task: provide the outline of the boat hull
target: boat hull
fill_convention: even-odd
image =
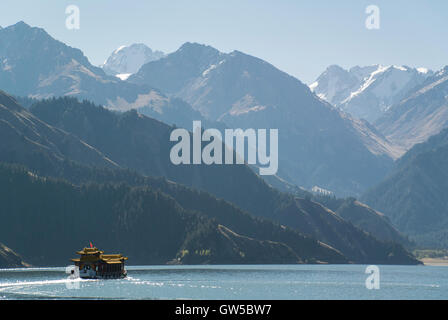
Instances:
[[[92,270],[88,270],[91,272],[80,272],[79,277],[82,279],[122,279],[127,277],[127,272],[125,271],[121,273],[107,273],[99,274]]]
[[[97,273],[81,274],[80,272],[79,277],[82,279],[122,279],[127,277],[127,272],[123,272],[125,273],[117,274],[95,274]]]

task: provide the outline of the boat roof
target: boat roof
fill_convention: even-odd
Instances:
[[[99,250],[95,247],[91,248],[84,248],[83,250],[76,252],[78,254],[82,256],[81,258],[71,259],[71,261],[76,262],[82,262],[80,261],[86,262],[90,261],[91,262],[97,261],[101,261],[108,264],[122,263],[123,261],[128,260],[128,258],[123,256],[120,254],[104,254],[104,252]]]
[[[81,255],[90,255],[101,254],[105,252],[99,250],[95,247],[92,248],[84,248],[83,250],[75,252],[78,254]]]

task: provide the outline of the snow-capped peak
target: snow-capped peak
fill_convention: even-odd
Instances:
[[[112,52],[111,56],[107,59],[101,67],[107,74],[116,76],[121,79],[126,78],[135,73],[141,68],[141,66],[149,62],[157,60],[163,57],[164,53],[160,51],[154,51],[145,45],[143,44],[133,44],[129,46],[121,46]]]
[[[391,65],[373,65],[364,67],[356,66],[349,70],[345,70],[340,67],[331,66],[313,83],[309,86],[312,91],[321,98],[325,100],[358,118],[363,118],[370,121],[374,121],[393,104],[402,99],[409,90],[422,83],[426,78],[430,76],[433,72],[425,68],[412,68],[407,66]]]
[[[417,71],[421,73],[426,74],[429,72],[430,72],[430,70],[426,68],[422,67],[418,68],[417,67]]]

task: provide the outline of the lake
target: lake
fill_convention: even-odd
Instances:
[[[380,274],[380,289],[366,289],[366,280],[369,275],[365,273],[366,265],[234,265],[230,266],[127,266],[128,278],[116,280],[69,280],[64,268],[0,269],[0,299],[181,299],[236,300],[321,299],[448,299],[448,268],[441,266],[379,266]]]

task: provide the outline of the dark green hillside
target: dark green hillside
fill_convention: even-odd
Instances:
[[[375,237],[384,241],[400,243],[406,247],[413,247],[415,244],[393,226],[389,218],[382,213],[375,210],[365,204],[360,202],[354,198],[349,198],[343,199],[330,196],[316,195],[309,195],[313,200],[320,203],[334,212],[345,220],[350,222],[359,228],[367,232]]]
[[[447,195],[448,189],[448,130],[444,130],[439,134],[430,138],[427,142],[415,146],[399,160],[393,173],[381,183],[366,193],[362,198],[366,203],[385,213],[400,230],[410,235],[420,246],[440,248],[446,248],[448,244],[448,199]]]
[[[0,226],[1,239],[23,254],[30,263],[37,265],[60,265],[66,263],[75,250],[91,241],[105,250],[119,250],[126,253],[135,264],[145,264],[166,263],[172,261],[179,263],[277,263],[324,262],[339,263],[347,261],[338,252],[313,240],[304,237],[295,232],[265,222],[266,227],[263,240],[236,233],[205,214],[184,209],[171,197],[150,187],[132,187],[126,184],[90,184],[77,187],[61,180],[57,180],[40,178],[19,167],[0,165],[0,202],[2,206],[0,218],[3,222]],[[237,211],[233,216],[235,225],[240,218],[248,229],[256,229],[258,224],[262,223]],[[294,244],[294,248],[278,241],[269,241],[270,235]]]
[[[51,126],[37,118],[18,104],[15,99],[1,91],[0,92],[0,161],[15,163],[33,164],[36,169],[45,170],[50,167],[53,170],[63,170],[64,165],[64,161],[76,161],[88,165],[115,168],[119,167],[100,152],[79,139],[73,135],[59,129]]]
[[[4,245],[5,244],[0,243],[0,269],[3,268],[14,268],[27,267],[31,266],[27,263],[23,261],[22,257],[11,249]]]

